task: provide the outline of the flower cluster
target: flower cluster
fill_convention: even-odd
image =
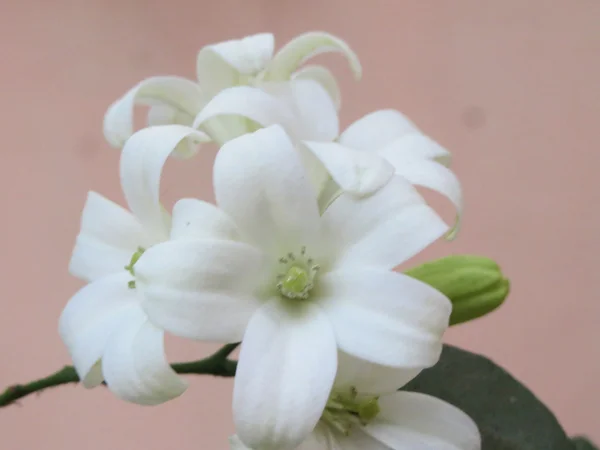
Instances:
[[[58,326],[83,385],[91,388],[104,382],[121,399],[145,405],[159,404],[181,395],[188,385],[166,362],[163,333],[204,341],[242,344],[234,384],[233,410],[237,435],[230,439],[231,448],[261,450],[312,449],[418,449],[479,450],[481,438],[473,421],[456,407],[424,394],[397,391],[421,371],[437,363],[452,307],[447,297],[426,283],[392,270],[440,238],[455,235],[462,208],[460,184],[448,167],[451,155],[398,111],[382,110],[368,114],[339,132],[340,89],[333,75],[323,66],[303,65],[312,56],[325,52],[342,52],[357,78],[361,76],[361,63],[345,42],[329,34],[313,32],[298,36],[275,54],[272,34],[262,34],[203,47],[197,58],[197,82],[175,77],[157,77],[144,80],[115,102],[105,115],[104,130],[108,143],[122,149],[120,165],[121,182],[128,210],[93,192],[89,192],[69,271],[89,283],[68,302]],[[171,155],[189,159],[208,141],[220,146],[213,168],[215,205],[192,198],[180,199],[169,213],[159,197],[162,167]],[[416,191],[418,185],[440,192],[456,206],[457,222],[448,226]],[[149,105],[148,126],[134,133],[133,111],[138,104]]]

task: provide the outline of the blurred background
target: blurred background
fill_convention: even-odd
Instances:
[[[167,2],[134,0],[26,1],[0,4],[0,85],[1,113],[0,203],[3,213],[0,237],[0,387],[44,376],[71,362],[57,334],[57,319],[67,300],[82,284],[67,274],[67,265],[87,190],[92,189],[122,203],[117,170],[118,152],[109,148],[102,137],[102,118],[107,106],[141,79],[158,74],[175,74],[194,78],[196,51],[206,44],[263,31],[275,32],[278,47],[297,34],[312,29],[330,31],[349,41],[364,65],[364,79],[357,84],[340,56],[327,57],[341,80],[344,95],[342,126],[373,110],[392,107],[403,111],[425,131],[455,153],[454,168],[464,184],[467,208],[462,232],[455,243],[438,242],[415,262],[454,253],[477,253],[497,259],[512,282],[513,291],[504,307],[487,317],[449,330],[447,341],[489,356],[530,387],[555,413],[570,433],[586,433],[600,442],[599,279],[600,239],[598,121],[600,114],[600,3],[596,0],[455,0],[451,2],[428,0],[239,0],[171,0]],[[233,428],[230,409],[231,381],[196,376],[185,396],[163,406],[151,408],[125,404],[101,388],[89,392],[78,386],[67,386],[24,399],[20,405],[0,410],[0,449],[5,450],[137,449],[162,450],[167,448],[225,450]],[[163,189],[169,199],[188,194],[211,200],[211,163],[215,150],[208,149],[188,164],[170,163]],[[198,359],[212,349],[208,346],[169,339],[168,348],[173,360]],[[445,214],[451,209],[436,198]]]

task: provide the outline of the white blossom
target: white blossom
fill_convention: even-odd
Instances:
[[[91,388],[105,381],[111,391],[123,399],[141,404],[157,404],[180,395],[187,388],[187,383],[178,377],[167,362],[164,353],[163,331],[151,323],[141,307],[141,296],[136,287],[136,263],[140,256],[153,246],[169,239],[171,220],[159,201],[159,187],[162,168],[171,151],[181,139],[188,137],[198,142],[208,140],[207,136],[184,127],[175,125],[161,129],[162,143],[168,146],[152,146],[154,130],[148,128],[131,138],[124,147],[121,159],[121,178],[123,191],[131,212],[95,192],[89,193],[82,215],[81,227],[70,263],[70,273],[90,283],[74,295],[65,308],[59,320],[59,332],[70,353],[76,370],[84,386]]]
[[[340,100],[339,88],[334,77],[328,69],[317,65],[301,66],[315,55],[327,52],[338,52],[345,55],[356,77],[361,78],[361,67],[357,57],[345,42],[335,36],[322,32],[309,32],[296,37],[274,55],[274,36],[268,32],[206,46],[200,50],[197,60],[197,82],[174,76],[152,77],[142,81],[114,103],[107,112],[104,121],[104,134],[109,143],[120,148],[133,132],[133,117],[135,104],[141,104],[151,106],[148,116],[149,125],[178,124],[190,126],[207,102],[223,90],[235,86],[254,86],[271,92],[290,81],[297,81],[301,84],[311,83],[318,84],[327,95],[334,109],[339,108]],[[218,143],[252,130],[252,126],[247,121],[234,118],[222,118],[202,125]],[[190,146],[190,142],[183,142],[177,150],[185,154]]]
[[[428,285],[391,270],[423,249],[449,229],[408,183],[396,176],[372,195],[362,198],[342,193],[321,215],[316,194],[294,144],[280,126],[276,125],[230,141],[221,148],[215,162],[213,178],[217,206],[197,200],[184,199],[175,204],[170,239],[145,251],[135,265],[137,289],[142,293],[141,305],[154,325],[180,336],[202,340],[242,343],[234,390],[234,416],[238,433],[247,446],[283,449],[296,447],[313,431],[325,407],[336,375],[338,349],[370,362],[413,371],[436,364],[441,350],[441,336],[447,327],[451,306],[447,298]],[[158,133],[153,145],[161,145]],[[175,139],[164,145],[176,145]]]
[[[303,450],[477,450],[481,450],[481,437],[477,427],[471,418],[453,405],[426,394],[396,390],[417,374],[419,370],[400,370],[364,362],[340,352],[338,362],[338,372],[334,386],[318,423],[310,434],[295,450]],[[230,438],[230,450],[250,450],[237,435]],[[252,447],[252,450],[269,450],[275,447]]]

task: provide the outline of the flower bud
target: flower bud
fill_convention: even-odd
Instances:
[[[491,259],[484,257],[468,255],[454,255],[429,262],[408,270],[406,274],[430,285],[444,294],[451,300],[453,307],[449,325],[454,325],[480,317],[492,311],[501,305],[509,293],[510,285],[509,280],[504,277],[498,265]]]

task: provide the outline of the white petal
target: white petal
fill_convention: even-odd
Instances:
[[[330,323],[318,307],[310,303],[285,304],[278,297],[267,303],[252,317],[242,343],[235,381],[233,407],[236,430],[244,443],[251,448],[282,449],[294,449],[305,439],[314,428],[321,416],[332,386],[336,370],[336,344]]]
[[[390,269],[411,258],[445,233],[449,228],[430,207],[426,205],[413,187],[405,179],[395,175],[386,185],[369,197],[360,199],[348,194],[341,195],[330,205],[323,215],[323,220],[329,233],[329,242],[338,255],[337,266],[350,265],[358,266],[373,265]]]
[[[190,127],[193,122],[194,117],[175,108],[173,108],[167,105],[156,105],[149,108],[148,113],[148,126],[156,126],[176,124]],[[196,153],[198,150],[198,145],[192,141],[187,139],[180,142],[180,143],[173,152],[172,156],[186,159],[185,158]]]
[[[187,383],[176,374],[166,360],[164,350],[164,339],[163,332],[150,323],[140,307],[129,311],[126,319],[121,322],[118,328],[108,341],[102,363],[102,369],[108,388],[121,399],[143,405],[155,405],[172,399],[182,394],[187,387]]]
[[[463,210],[463,201],[461,185],[458,179],[450,169],[435,161],[423,159],[415,159],[411,160],[406,160],[395,164],[397,174],[403,177],[412,184],[425,187],[434,190],[449,199],[456,209],[456,222],[452,230],[449,232],[448,237],[452,238],[458,230],[460,220]]]
[[[266,127],[273,124],[279,124],[288,130],[295,129],[295,117],[291,108],[282,101],[258,88],[246,86],[238,86],[223,90],[216,95],[197,116],[194,121],[193,128],[198,128],[204,126],[208,123],[207,131],[214,139],[225,142],[248,132],[251,129],[236,127],[231,130],[223,120],[236,116],[251,120],[261,126]]]
[[[137,308],[136,291],[128,288],[128,282],[132,277],[124,270],[120,273],[103,278],[89,284],[77,292],[70,300],[60,316],[59,323],[59,333],[70,354],[77,372],[85,387],[94,387],[103,381],[97,370],[99,361],[102,357],[109,337],[124,319],[131,308]]]
[[[362,428],[356,427],[353,428],[348,436],[343,435],[340,433],[335,434],[335,440],[332,449],[337,450],[419,450],[419,449],[410,447],[406,448],[405,447],[391,448],[374,438],[365,433]]]
[[[294,122],[285,130],[298,140],[331,141],[339,135],[339,122],[335,105],[331,97],[323,86],[315,80],[302,79],[285,82],[273,82],[260,84],[260,88],[272,95],[287,105],[294,114]]]
[[[349,46],[342,40],[330,34],[322,32],[308,32],[293,39],[277,52],[268,67],[265,78],[274,81],[281,81],[288,80],[293,72],[301,65],[309,59],[320,54],[330,52],[340,52],[346,57],[356,78],[359,80],[362,74],[362,69],[358,58]]]
[[[339,111],[341,106],[341,91],[337,82],[333,74],[326,67],[314,65],[308,65],[310,66],[305,66],[296,72],[292,74],[291,78],[292,80],[303,79],[313,80],[321,84],[325,89],[333,101],[334,104],[337,111]]]
[[[141,82],[110,106],[104,118],[104,136],[112,146],[120,148],[133,133],[134,110],[135,104],[147,104],[151,105],[160,104],[167,105],[179,111],[189,118],[188,126],[205,102],[204,97],[198,85],[190,80],[178,77],[152,77]]]
[[[212,96],[218,92],[228,87],[248,83],[248,75],[255,75],[262,70],[271,59],[274,51],[274,36],[269,33],[262,33],[235,40],[227,41],[207,46],[200,50],[197,60],[197,72],[199,83],[204,92]]]
[[[314,142],[306,141],[302,142],[322,163],[335,182],[340,186],[343,191],[359,196],[369,195],[376,191],[386,184],[394,176],[394,167],[379,155],[356,150],[331,142]]]
[[[246,244],[225,241],[182,239],[159,244],[146,251],[136,264],[136,286],[144,295],[142,305],[152,322],[161,328],[179,336],[202,340],[225,342],[236,342],[241,340],[249,318],[259,305],[252,293],[262,267],[261,254]]]
[[[452,307],[450,301],[441,293],[430,286],[406,275],[389,271],[362,267],[327,273],[319,278],[318,283],[320,304],[326,311],[330,320],[334,327],[339,348],[349,354],[373,363],[396,367],[411,368],[425,368],[437,363],[442,347],[441,339],[447,327]]]
[[[346,390],[351,387],[355,387],[360,394],[380,395],[394,392],[406,384],[420,373],[421,368],[398,368],[374,364],[340,351],[338,354],[338,369],[335,382],[336,389],[342,390]]]
[[[140,246],[146,248],[155,243],[154,237],[148,234],[134,216],[128,211],[97,193],[89,191],[81,219],[81,226],[72,255],[69,266],[69,271],[72,275],[87,281],[92,281],[104,276],[123,271],[124,266],[128,264],[133,254]]]
[[[162,240],[168,239],[169,226],[164,210],[160,202],[160,179],[163,167],[169,156],[173,152],[180,142],[187,138],[196,142],[206,142],[210,139],[203,133],[181,125],[168,125],[147,128],[139,131],[128,140],[123,149],[120,164],[121,183],[125,197],[131,210],[142,224]]]
[[[378,150],[379,154],[389,159],[392,164],[397,164],[408,159],[425,159],[434,160],[448,167],[451,162],[451,153],[431,138],[420,133],[408,133],[390,142],[382,148]]]
[[[237,435],[234,435],[229,437],[229,441],[230,447],[229,445],[230,450],[251,450],[243,444],[243,443]]]
[[[411,392],[398,392],[380,398],[379,403],[381,411],[375,420],[362,429],[367,433],[393,450],[481,450],[481,438],[477,427],[471,418],[462,411],[452,405],[434,397],[419,393]]]
[[[235,224],[225,213],[212,204],[202,201],[194,199],[181,199],[174,205],[171,232],[171,239],[181,239],[185,238],[200,239],[211,239],[238,240],[239,233]]]
[[[320,219],[315,193],[308,179],[298,154],[282,127],[274,126],[241,137],[229,142],[223,146],[217,155],[214,167],[214,186],[217,203],[237,224],[244,237],[269,252],[294,251],[289,245],[317,246],[320,238]]]
[[[355,149],[373,152],[382,148],[397,139],[410,133],[420,132],[417,128],[409,119],[399,112],[395,110],[379,110],[368,114],[353,123],[340,135],[339,140],[341,144]]]
[[[334,432],[326,425],[321,422],[319,422],[313,431],[309,435],[295,450],[345,450],[344,446],[341,448],[335,447]]]

